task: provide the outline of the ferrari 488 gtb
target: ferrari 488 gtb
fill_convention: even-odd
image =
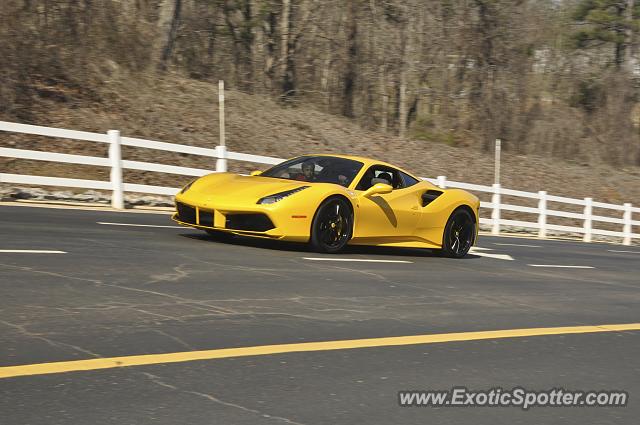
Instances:
[[[306,155],[286,161],[263,172],[255,172],[248,176],[225,173],[215,173],[199,178],[185,186],[176,196],[176,212],[173,219],[180,224],[204,230],[213,235],[235,234],[239,235],[309,243],[317,250],[332,253],[338,252],[347,245],[368,245],[435,249],[450,257],[464,257],[477,238],[479,199],[475,196],[460,189],[441,189],[393,165],[366,158],[338,155]]]

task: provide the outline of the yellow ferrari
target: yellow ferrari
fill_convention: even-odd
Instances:
[[[215,173],[201,177],[186,185],[175,197],[176,211],[172,218],[179,224],[204,230],[213,235],[221,236],[229,234],[309,243],[320,252],[336,253],[348,245],[368,245],[435,249],[447,256],[459,258],[465,256],[477,239],[479,199],[466,191],[455,189],[441,189],[395,166],[376,160],[352,156],[336,155],[305,155],[281,163],[263,172],[257,171],[248,176],[225,173]]]

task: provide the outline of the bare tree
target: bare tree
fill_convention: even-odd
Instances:
[[[180,23],[182,11],[182,0],[163,0],[160,5],[160,10],[158,24],[161,37],[161,43],[157,65],[158,69],[164,71],[167,67],[167,63],[173,52]]]
[[[638,93],[637,29],[640,24],[638,0],[162,0],[6,0],[0,10],[0,67],[0,113],[27,121],[34,118],[41,100],[73,103],[98,102],[103,94],[103,82],[122,74],[136,79],[169,69],[186,77],[213,82],[223,77],[232,88],[315,106],[330,113],[348,117],[365,127],[431,143],[456,144],[489,151],[496,137],[503,138],[506,150],[587,161],[605,161],[617,164],[640,164],[640,105]]]

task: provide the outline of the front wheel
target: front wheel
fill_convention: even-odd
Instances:
[[[310,243],[316,251],[328,253],[335,253],[341,251],[346,246],[352,235],[353,223],[353,214],[347,201],[340,198],[332,198],[322,203],[316,212],[312,223]]]
[[[445,256],[453,258],[461,258],[466,256],[473,244],[475,236],[475,221],[471,214],[466,209],[457,209],[451,216],[448,221],[444,231],[442,253]]]

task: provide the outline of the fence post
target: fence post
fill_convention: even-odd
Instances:
[[[109,130],[107,134],[109,141],[109,157],[111,165],[110,180],[112,187],[112,191],[111,204],[113,209],[124,209],[123,180],[120,132],[117,130]]]
[[[491,218],[492,218],[492,235],[500,235],[500,205],[501,201],[500,190],[500,184],[496,183],[492,185],[493,189],[492,201],[493,207]]]
[[[592,207],[593,199],[591,198],[585,198],[584,219],[584,223],[583,227],[584,232],[583,241],[586,242],[592,242],[592,225],[593,205]]]
[[[224,81],[220,79],[218,88],[219,100],[219,133],[220,143],[217,149],[218,158],[216,162],[216,172],[227,172],[227,160],[225,122],[225,114],[224,105],[225,101],[224,88]]]
[[[547,234],[547,191],[539,191],[539,201],[538,205],[539,213],[538,221],[539,227],[539,233],[538,238],[546,238]]]
[[[624,223],[623,232],[624,236],[623,241],[623,245],[631,245],[632,233],[632,203],[625,203],[623,208],[625,208],[623,217]]]
[[[226,146],[222,145],[220,145],[216,147],[216,149],[218,158],[216,162],[216,172],[226,172],[227,170],[227,151]]]
[[[446,176],[438,176],[437,179],[437,186],[444,189],[445,187],[446,189]]]
[[[500,184],[500,180],[501,152],[501,139],[496,139],[495,142],[495,148],[494,171],[494,183]]]

